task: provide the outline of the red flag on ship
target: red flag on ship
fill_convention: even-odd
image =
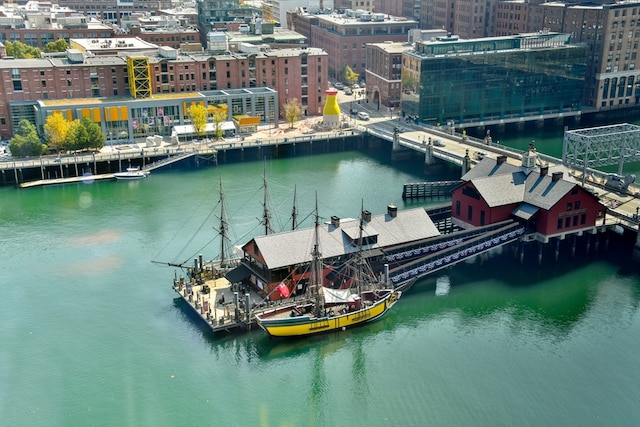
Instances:
[[[281,282],[277,287],[277,289],[284,298],[288,298],[290,295],[290,291],[288,287],[286,286],[284,282]]]

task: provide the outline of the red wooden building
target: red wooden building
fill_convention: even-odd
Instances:
[[[520,165],[509,164],[505,155],[494,158],[486,157],[462,177],[464,183],[452,192],[452,222],[463,229],[486,225],[514,218],[519,219],[527,224],[537,240],[543,242],[555,237],[562,238],[568,234],[596,233],[596,222],[603,219],[606,209],[595,195],[583,188],[568,172],[564,166],[538,166],[538,154],[533,146],[524,154]]]

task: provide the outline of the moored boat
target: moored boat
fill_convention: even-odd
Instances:
[[[125,172],[120,172],[114,173],[114,178],[121,180],[132,180],[146,178],[150,172],[145,170],[142,170],[138,167],[128,167]]]
[[[402,291],[390,288],[365,271],[367,266],[362,256],[362,238],[363,218],[360,222],[359,249],[353,260],[352,276],[348,282],[349,286],[344,289],[335,289],[323,286],[321,256],[318,241],[319,220],[316,207],[316,215],[312,261],[310,266],[309,285],[310,298],[301,302],[295,302],[273,309],[257,313],[255,317],[258,324],[268,335],[276,337],[297,337],[341,330],[378,319],[391,309],[402,295]],[[289,288],[283,283],[277,288],[285,298],[289,296]]]

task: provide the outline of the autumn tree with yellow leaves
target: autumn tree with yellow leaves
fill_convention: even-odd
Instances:
[[[67,142],[67,138],[69,130],[69,122],[65,119],[60,111],[55,111],[54,113],[48,116],[44,125],[45,137],[48,147],[52,150],[59,152],[64,149]]]

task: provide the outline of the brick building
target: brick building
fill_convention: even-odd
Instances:
[[[366,67],[366,43],[401,42],[406,41],[408,31],[419,27],[417,21],[409,19],[361,11],[346,10],[343,14],[336,13],[328,15],[311,15],[299,12],[289,12],[288,20],[292,26],[290,28],[306,36],[310,46],[321,48],[329,54],[329,78],[341,80],[340,72],[348,65],[364,79]]]
[[[255,88],[268,86],[277,91],[282,103],[289,98],[296,98],[302,103],[304,115],[321,115],[325,91],[328,87],[327,72],[328,55],[320,49],[306,48],[277,50],[252,54],[211,55],[203,52],[189,54],[167,47],[157,48],[153,51],[144,53],[134,52],[129,53],[147,62],[149,88],[152,94],[170,94],[203,91]],[[69,51],[68,56],[63,58],[29,59],[12,59],[0,61],[0,139],[8,139],[21,119],[33,116],[36,100],[63,100],[73,98],[87,98],[132,96],[127,65],[127,57],[110,52],[103,55],[93,53],[89,55],[75,49]]]
[[[596,222],[604,216],[606,209],[599,201],[596,196],[588,191],[569,175],[568,170],[562,166],[557,166],[551,169],[547,166],[537,166],[537,155],[533,146],[523,155],[522,164],[518,166],[508,163],[503,155],[495,159],[486,157],[462,177],[463,183],[452,192],[452,223],[466,229],[496,223],[510,219],[517,219],[527,224],[528,228],[535,233],[533,239],[547,243],[551,238],[564,239],[565,235],[596,231]]]
[[[366,75],[367,99],[374,104],[375,108],[379,109],[380,107],[391,108],[396,108],[400,106],[401,95],[402,91],[402,53],[413,49],[412,45],[408,43],[371,43],[367,45],[367,65]]]

